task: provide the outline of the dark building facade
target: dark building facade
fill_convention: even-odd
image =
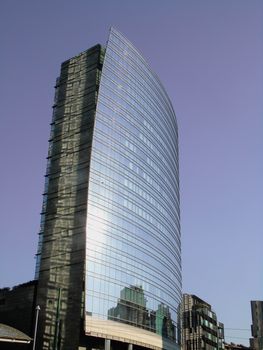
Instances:
[[[263,348],[263,301],[251,301],[252,324],[251,327],[252,338],[250,340],[250,347],[254,350],[262,350]]]
[[[194,295],[184,294],[182,304],[181,306],[182,310],[182,350],[220,350],[224,349],[224,325],[217,321],[217,317],[214,311],[212,310],[211,305],[206,302],[198,297]]]
[[[37,299],[37,303],[41,308],[39,323],[39,347],[45,349],[76,349],[79,344],[79,334],[84,318],[84,284],[85,236],[87,209],[87,197],[91,147],[100,74],[102,65],[103,51],[100,46],[96,46],[62,64],[60,77],[57,79],[55,101],[52,121],[44,197],[37,259],[36,276],[39,280]]]
[[[16,349],[27,350],[32,349],[31,345],[30,344],[32,340],[29,336],[13,327],[0,323],[0,346],[1,350],[18,350]]]
[[[178,138],[176,117],[169,99],[157,76],[134,46],[115,29],[111,29],[106,48],[97,45],[63,63],[57,81],[52,121],[41,223],[37,256],[36,275],[38,282],[37,303],[40,307],[38,349],[119,349],[124,348],[179,349],[179,326],[177,320],[178,307],[181,300],[181,257],[179,195]]]
[[[31,281],[12,287],[14,288],[4,288],[0,289],[0,323],[13,327],[29,336],[33,337],[33,331],[35,319],[35,311],[34,313],[35,306],[37,285],[37,281]]]
[[[225,343],[225,350],[253,350],[249,347],[245,346],[241,344],[229,343]]]

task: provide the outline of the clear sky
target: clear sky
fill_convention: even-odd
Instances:
[[[181,225],[182,233],[183,283],[184,292],[196,294],[211,304],[226,328],[249,329],[251,321],[249,300],[254,299],[263,299],[263,219],[263,161],[262,157],[263,141],[263,0],[78,0],[2,0],[0,5],[1,71],[0,87],[1,107],[0,132],[1,171],[0,194],[0,287],[11,286],[33,279],[36,248],[44,183],[44,177],[55,80],[59,73],[60,63],[97,43],[105,44],[110,26],[115,26],[139,49],[159,76],[172,100],[179,124],[180,138]],[[239,332],[226,329],[226,340],[246,344],[247,340],[229,337],[249,338],[250,332],[245,330]]]

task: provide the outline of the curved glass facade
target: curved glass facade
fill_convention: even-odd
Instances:
[[[149,331],[177,343],[177,311],[181,296],[181,262],[178,159],[178,138],[176,117],[168,97],[157,76],[153,73],[140,53],[116,29],[111,29],[106,49],[99,90],[93,137],[89,180],[87,226],[86,231],[86,296],[85,300],[86,318],[86,328],[93,319],[112,322],[117,321]]]

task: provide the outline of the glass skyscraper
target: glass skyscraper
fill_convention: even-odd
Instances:
[[[40,344],[43,349],[114,349],[142,347],[152,349],[178,349],[179,338],[178,333],[177,314],[181,296],[181,258],[180,235],[178,146],[178,135],[176,119],[171,103],[159,79],[133,45],[116,30],[112,28],[105,49],[98,45],[63,63],[60,76],[57,80],[42,215],[37,258],[36,277],[39,281],[37,301],[43,311],[40,320]]]

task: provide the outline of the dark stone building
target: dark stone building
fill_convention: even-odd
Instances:
[[[225,350],[252,350],[252,348],[245,346],[241,344],[235,344],[231,342],[232,343],[225,343]]]
[[[251,301],[252,324],[251,327],[252,338],[250,338],[250,345],[253,350],[262,350],[263,348],[263,301]]]
[[[216,349],[220,350],[224,349],[224,328],[223,324],[217,321],[217,317],[214,311],[212,310],[211,305],[206,302],[195,295],[183,294],[182,309],[182,350],[212,350]]]
[[[0,323],[8,325],[15,328],[32,337],[33,333],[35,313],[34,311],[35,307],[36,295],[37,281],[31,281],[26,283],[15,286],[12,288],[4,288],[0,289]]]
[[[41,306],[41,311],[39,319],[39,347],[45,349],[56,348],[71,349],[77,349],[79,343],[80,331],[84,332],[84,272],[85,250],[85,236],[87,209],[87,198],[90,157],[96,104],[103,57],[103,49],[98,45],[61,64],[61,76],[57,79],[54,109],[51,127],[50,143],[42,214],[37,272],[38,283],[37,304]]]

